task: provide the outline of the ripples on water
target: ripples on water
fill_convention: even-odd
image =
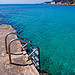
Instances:
[[[65,6],[57,5],[0,5],[0,24],[11,24],[20,34],[21,35],[28,38],[32,40],[34,44],[38,45],[40,47],[41,55],[41,68],[45,71],[53,75],[75,75],[75,40],[74,42],[75,38],[75,6],[67,6],[63,5]]]

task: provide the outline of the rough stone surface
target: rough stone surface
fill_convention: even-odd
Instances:
[[[27,61],[26,61],[25,57],[21,51],[21,46],[20,42],[17,41],[12,43],[11,48],[11,53],[14,53],[10,56],[12,56],[12,62],[15,64],[9,64],[9,58],[7,53],[6,55],[5,46],[5,35],[10,32],[17,32],[12,28],[8,28],[8,26],[6,25],[0,25],[0,75],[39,75],[38,71],[36,69],[32,63],[31,60]],[[10,35],[8,38],[8,42],[12,39],[17,37],[14,35]]]

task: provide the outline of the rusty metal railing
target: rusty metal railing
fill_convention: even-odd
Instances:
[[[6,52],[8,55],[7,46],[7,39],[8,35],[13,34],[19,37],[27,40],[31,43],[33,42],[27,38],[21,36],[14,32],[12,32],[8,33],[5,37],[5,44]]]

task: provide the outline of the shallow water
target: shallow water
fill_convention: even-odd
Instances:
[[[57,5],[20,5],[16,4],[18,5],[0,5],[0,24],[10,24],[17,30],[19,34],[32,40],[34,44],[38,45],[40,47],[41,57],[41,69],[49,73],[49,74],[56,75],[75,75],[75,6]]]

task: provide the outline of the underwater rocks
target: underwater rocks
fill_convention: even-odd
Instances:
[[[0,24],[9,24],[9,21],[7,19],[0,17]]]
[[[6,16],[4,16],[0,14],[0,24],[10,24],[10,22],[4,17]]]
[[[0,21],[7,21],[3,18],[0,18]]]

